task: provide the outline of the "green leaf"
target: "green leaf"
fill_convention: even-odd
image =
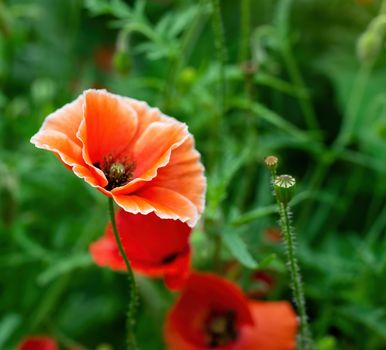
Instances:
[[[87,267],[92,265],[92,261],[90,255],[87,253],[81,253],[83,254],[73,255],[66,259],[57,262],[44,271],[38,276],[37,280],[40,285],[45,285],[54,279],[62,275],[75,269]]]
[[[21,318],[19,315],[15,314],[8,314],[2,318],[0,322],[0,348],[3,349],[5,344],[14,331],[19,327],[21,322]]]
[[[241,238],[238,233],[234,230],[229,229],[225,229],[221,237],[223,242],[233,256],[243,265],[251,269],[255,269],[258,267],[258,263],[256,261],[249,252],[245,243]]]

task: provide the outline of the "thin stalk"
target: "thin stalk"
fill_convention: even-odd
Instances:
[[[282,44],[281,49],[281,53],[288,73],[292,82],[296,87],[297,90],[306,92],[304,98],[298,97],[299,106],[302,111],[307,127],[312,131],[318,130],[319,127],[316,114],[308,91],[303,77],[294,56],[290,40],[290,13],[292,4],[292,0],[283,0],[278,3],[276,22],[276,24]]]
[[[136,342],[134,331],[135,321],[135,316],[137,305],[138,297],[134,274],[129,261],[126,254],[124,250],[119,236],[114,213],[114,202],[112,198],[108,198],[109,206],[109,210],[111,222],[114,234],[120,253],[124,260],[127,270],[129,285],[129,300],[127,318],[127,346],[128,350],[137,350],[138,348]]]
[[[299,96],[298,99],[299,105],[302,111],[307,125],[310,130],[318,130],[319,126],[315,112],[311,102],[311,98],[307,89],[303,78],[299,68],[295,60],[289,43],[283,45],[282,53],[284,61],[292,82],[296,87],[297,91],[305,91],[305,98]]]
[[[216,50],[217,58],[219,62],[219,102],[220,108],[219,119],[219,123],[221,123],[224,116],[225,111],[226,89],[226,75],[225,68],[227,54],[226,50],[224,29],[222,20],[219,0],[210,0],[211,2],[213,12],[212,17],[213,28],[215,39],[215,46]]]
[[[241,0],[240,4],[241,20],[240,46],[239,59],[241,63],[245,62],[249,57],[249,42],[251,35],[251,21],[250,0]]]
[[[307,350],[312,349],[312,344],[311,335],[308,323],[303,287],[299,265],[295,252],[296,237],[290,222],[290,211],[288,206],[283,203],[279,203],[280,224],[287,257],[287,264],[291,278],[291,284],[294,301],[296,305],[299,314],[300,322],[299,350]]]

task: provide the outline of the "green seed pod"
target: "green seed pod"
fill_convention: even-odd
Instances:
[[[284,204],[285,205],[289,204],[288,203],[292,198],[294,193],[294,189],[296,182],[295,178],[289,175],[279,175],[281,176],[277,176],[274,180],[274,190],[277,198],[279,202]]]
[[[381,35],[379,35],[375,32],[371,31],[367,31],[361,35],[358,41],[357,46],[357,53],[359,60],[363,63],[369,64],[375,61],[378,57],[382,48],[383,40]]]
[[[115,70],[119,73],[123,75],[127,75],[131,72],[132,66],[132,59],[128,51],[124,50],[119,50],[117,51],[116,51],[113,57],[113,66]]]

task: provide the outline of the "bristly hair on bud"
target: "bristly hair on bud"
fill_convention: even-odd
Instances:
[[[295,178],[289,175],[279,175],[281,176],[276,176],[273,183],[276,196],[279,202],[280,202],[285,205],[287,205],[290,200],[292,199],[296,182]]]
[[[278,162],[278,158],[276,156],[272,155],[271,155],[264,158],[264,161],[268,169],[273,173],[275,173],[277,168]]]

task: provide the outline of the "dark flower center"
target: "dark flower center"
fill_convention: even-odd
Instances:
[[[126,160],[120,161],[113,160],[112,156],[107,156],[109,157],[105,157],[102,164],[98,162],[93,164],[96,167],[102,170],[104,173],[108,182],[108,183],[105,187],[106,190],[111,190],[117,187],[123,186],[129,182],[133,179],[133,173],[135,169],[135,164]]]
[[[236,315],[235,311],[231,310],[221,311],[213,310],[209,315],[206,321],[205,328],[207,336],[208,341],[207,346],[210,348],[214,348],[226,345],[234,341],[237,337],[236,319]]]
[[[179,254],[180,253],[173,253],[168,255],[162,259],[162,264],[170,264],[176,260]]]

